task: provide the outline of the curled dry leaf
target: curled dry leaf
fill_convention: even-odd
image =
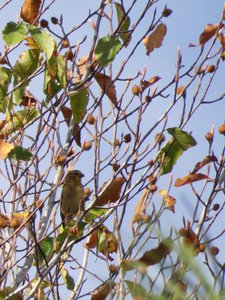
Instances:
[[[21,106],[30,107],[35,107],[37,102],[37,98],[36,100],[35,98],[28,90],[24,90],[26,91],[24,92],[22,100],[19,105]]]
[[[146,201],[149,194],[149,190],[146,188],[145,188],[142,193],[141,197],[136,207],[135,208],[134,213],[131,223],[132,226],[135,222],[140,221],[141,221],[145,215],[146,205]]]
[[[138,263],[139,262],[143,263],[148,266],[157,264],[158,263],[167,256],[171,252],[172,248],[172,241],[168,238],[163,240],[159,243],[158,247],[155,248],[145,252],[142,257],[138,259]]]
[[[24,2],[22,6],[20,15],[23,20],[28,23],[34,25],[38,26],[38,20],[37,20],[39,15],[39,11],[41,4],[41,0],[24,0]]]
[[[144,37],[143,42],[146,48],[146,54],[148,55],[156,48],[158,48],[162,46],[162,42],[167,32],[167,28],[165,24],[164,23],[160,23],[153,32],[145,38]]]
[[[200,170],[203,167],[208,164],[212,162],[217,162],[217,158],[213,155],[211,156],[209,155],[207,156],[201,161],[196,164],[194,169],[191,173],[193,174]]]
[[[102,73],[96,73],[94,76],[95,79],[101,88],[106,94],[111,102],[116,106],[114,107],[118,107],[117,99],[116,95],[116,91],[115,86],[113,82],[110,77]]]
[[[111,290],[115,287],[116,284],[113,282],[108,282],[106,283],[105,283],[100,286],[92,293],[91,300],[102,300],[106,299]]]
[[[174,214],[175,210],[175,207],[176,199],[173,197],[169,195],[168,194],[167,190],[159,190],[159,192],[163,198],[163,201],[170,211],[171,210]]]
[[[177,187],[178,187],[188,184],[193,183],[193,182],[205,179],[206,179],[210,178],[206,175],[199,173],[195,173],[197,174],[190,174],[184,177],[180,178],[178,178],[175,182],[174,186]]]
[[[103,206],[107,204],[114,203],[120,198],[120,193],[123,183],[124,185],[125,179],[122,177],[118,177],[112,180],[112,181],[104,191],[100,194],[95,203],[96,206]],[[108,182],[104,183],[99,192],[100,193],[104,188],[107,184],[107,183]]]
[[[197,255],[200,252],[204,252],[205,248],[205,244],[200,243],[200,242],[197,235],[196,234],[192,229],[190,226],[190,225],[189,221],[186,227],[187,228],[181,228],[179,231],[179,235],[183,237],[183,242],[185,246],[193,247],[194,253],[195,254]]]
[[[9,153],[14,149],[14,146],[12,144],[5,142],[4,141],[0,139],[0,160],[3,160],[7,158]]]
[[[87,244],[86,242],[85,246],[90,249],[97,248],[101,253],[107,257],[109,257],[109,254],[114,252],[116,253],[117,252],[118,244],[117,240],[115,236],[112,232],[108,230],[106,226],[102,225],[94,231],[88,239]]]
[[[199,44],[202,45],[203,45],[212,38],[219,28],[220,26],[219,22],[218,24],[212,25],[214,24],[207,24],[207,25],[204,29],[204,31],[200,34],[199,39]]]

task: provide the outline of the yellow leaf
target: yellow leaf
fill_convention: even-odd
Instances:
[[[146,48],[147,54],[148,55],[156,48],[158,48],[162,46],[162,42],[167,32],[167,28],[165,24],[161,23],[156,28],[150,35],[143,39],[143,42]]]
[[[14,149],[14,146],[12,144],[5,142],[2,140],[0,140],[0,160],[5,160],[3,159],[7,158],[8,154]]]

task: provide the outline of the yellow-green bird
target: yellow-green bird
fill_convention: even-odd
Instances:
[[[81,206],[84,199],[84,189],[81,180],[84,176],[81,171],[77,170],[73,170],[68,173],[65,178],[65,181],[63,185],[60,203],[60,209],[63,227],[65,227],[65,220],[69,219],[67,220],[74,218]]]

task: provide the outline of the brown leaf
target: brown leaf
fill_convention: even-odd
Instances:
[[[120,193],[123,183],[124,185],[125,179],[122,177],[118,177],[114,179],[113,179],[111,183],[109,185],[99,196],[96,201],[95,205],[98,206],[103,206],[107,204],[114,203],[120,198]],[[100,193],[104,188],[107,184],[107,183],[108,182],[104,183],[99,192]]]
[[[102,225],[93,232],[89,238],[85,246],[90,249],[97,248],[99,252],[108,257],[110,253],[117,252],[118,244],[117,240],[115,236],[112,232],[108,230],[106,226]]]
[[[161,241],[157,248],[155,248],[145,252],[142,257],[138,259],[138,261],[147,265],[147,266],[154,265],[158,263],[168,255],[171,251],[171,240],[169,239],[163,239],[165,240]]]
[[[176,199],[169,195],[167,195],[164,200],[164,201],[166,205],[169,209],[170,210],[174,213],[175,211],[175,207]]]
[[[156,28],[150,35],[143,39],[143,42],[145,46],[147,51],[146,54],[148,55],[156,48],[158,48],[162,46],[162,42],[167,32],[167,28],[165,24],[161,23]]]
[[[5,215],[1,213],[0,214],[0,228],[4,228],[8,226],[9,226],[9,218]]]
[[[78,60],[77,64],[78,72],[77,71],[78,75],[78,79],[81,79],[82,75],[84,74],[87,69],[88,66],[87,66],[89,55],[85,55],[87,56],[80,57]],[[92,62],[91,68],[94,69],[98,66],[98,63],[96,61],[95,56],[93,53]]]
[[[131,225],[136,222],[140,220],[142,215],[145,215],[146,205],[146,201],[149,194],[149,190],[146,188],[145,188],[142,193],[141,197],[138,203],[135,208],[133,217],[131,223]]]
[[[37,101],[33,95],[27,90],[25,90],[23,96],[22,100],[19,105],[21,106],[30,107],[35,107],[37,102]]]
[[[221,33],[218,35],[218,39],[221,44],[224,49],[225,47],[225,35]]]
[[[73,136],[77,145],[80,147],[81,147],[81,131],[78,123],[75,123],[74,125],[73,132]],[[72,110],[69,108],[65,106],[61,106],[61,110],[64,118],[68,127],[69,127],[71,118],[72,116]]]
[[[0,139],[0,160],[3,160],[7,158],[9,153],[14,149],[14,146],[12,144],[5,142],[4,141]]]
[[[188,246],[193,248],[194,252],[195,256],[196,255],[200,252],[204,252],[205,248],[205,244],[200,243],[200,242],[196,233],[194,232],[190,226],[190,222],[189,221],[186,227],[187,228],[181,228],[179,231],[179,235],[183,237],[183,241],[184,245]]]
[[[199,173],[195,174],[190,174],[184,177],[180,178],[177,179],[174,185],[175,187],[179,187],[184,185],[189,184],[193,182],[205,179],[206,179],[210,178],[206,175]]]
[[[118,107],[118,105],[117,101],[115,85],[114,84],[110,77],[102,73],[96,73],[94,76],[95,79],[101,88],[106,94],[111,102],[117,107]]]
[[[38,19],[37,19],[39,15],[39,11],[41,4],[41,0],[24,0],[24,2],[22,6],[20,15],[23,20],[28,23],[37,26],[38,24]]]
[[[106,299],[108,295],[112,289],[113,287],[114,289],[115,283],[113,282],[109,282],[105,283],[100,286],[93,292],[91,296],[91,300],[102,300]]]
[[[196,164],[194,169],[191,173],[193,174],[200,170],[203,167],[208,164],[212,162],[217,162],[217,158],[213,155],[211,156],[209,155],[207,156],[201,161]]]
[[[162,78],[158,76],[154,76],[152,77],[148,80],[151,85],[157,82],[157,81],[161,79]]]
[[[203,45],[212,38],[217,31],[220,26],[219,22],[218,24],[212,25],[214,24],[209,24],[205,27],[203,32],[200,34],[199,39],[199,44],[202,45]]]
[[[184,85],[183,87],[182,85],[178,87],[176,92],[178,96],[179,95],[183,95],[182,96],[184,95],[185,96],[186,91]]]

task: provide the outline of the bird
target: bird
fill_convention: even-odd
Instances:
[[[83,173],[79,170],[74,170],[69,172],[66,176],[62,189],[62,190],[60,202],[60,211],[62,220],[62,224],[64,228],[66,224],[66,221],[75,217],[81,207],[82,204],[85,197],[84,192],[84,188],[81,181],[82,177],[84,177]]]

